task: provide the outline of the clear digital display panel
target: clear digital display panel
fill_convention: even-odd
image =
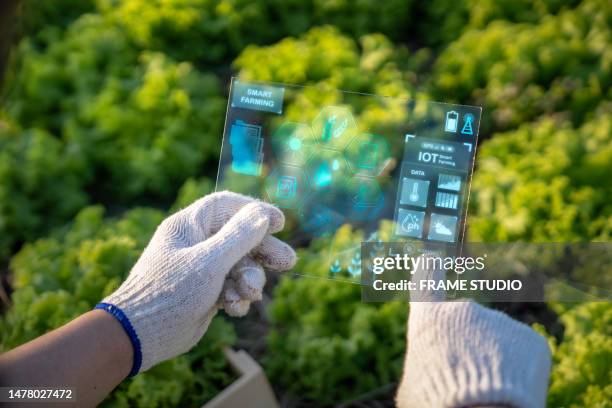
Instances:
[[[332,241],[337,231],[347,225],[365,241],[398,241],[431,243],[452,252],[461,246],[465,226],[469,191],[482,108],[349,92],[323,87],[304,87],[284,84],[249,82],[234,78],[231,84],[216,190],[229,190],[253,196],[275,204],[284,210],[288,222],[281,237],[296,247],[307,247],[313,240],[330,241],[330,248],[325,255],[329,261],[330,277],[359,277],[358,248],[336,248]],[[349,273],[334,275],[339,269]]]

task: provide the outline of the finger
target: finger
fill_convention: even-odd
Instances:
[[[235,283],[235,288],[240,297],[244,300],[253,301],[257,301],[262,299],[262,294],[266,281],[265,273],[261,265],[249,257],[245,257],[231,270],[229,276]]]
[[[169,217],[168,224],[193,225],[196,235],[192,237],[193,243],[204,240],[218,232],[240,209],[249,204],[255,202],[260,202],[263,206],[268,214],[270,221],[270,232],[274,233],[283,229],[285,220],[284,215],[281,210],[270,204],[262,202],[251,197],[227,191],[223,191],[207,195],[191,204],[191,205]]]
[[[187,249],[194,260],[201,263],[207,269],[212,270],[216,273],[223,273],[223,279],[234,265],[262,242],[269,229],[269,213],[264,203],[254,201],[241,208],[218,232],[208,239],[198,243]]]
[[[271,204],[262,202],[251,197],[227,191],[223,191],[209,195],[197,201],[188,207],[191,218],[199,225],[206,229],[209,234],[213,234],[220,230],[237,212],[245,206],[254,202],[259,202],[265,210],[270,220],[270,232],[274,233],[283,229],[285,220],[284,215],[281,210]]]
[[[237,291],[235,281],[232,279],[227,279],[225,283],[224,288],[221,295],[221,306],[225,311],[229,315],[233,317],[241,317],[247,314],[251,303],[247,300],[243,299]]]
[[[253,257],[265,268],[274,271],[287,271],[294,267],[297,261],[297,256],[292,247],[277,238],[270,235],[265,236],[260,245],[253,250]]]
[[[446,300],[446,291],[443,289],[438,289],[438,284],[445,279],[445,271],[440,262],[436,262],[436,258],[429,255],[424,255],[420,257],[420,261],[411,280],[416,283],[416,289],[410,292],[410,302],[440,302]]]

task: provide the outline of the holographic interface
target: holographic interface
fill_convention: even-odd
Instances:
[[[354,277],[360,274],[359,242],[338,246],[337,231],[348,227],[364,241],[417,241],[434,243],[454,249],[462,243],[467,213],[467,204],[482,108],[477,107],[346,92],[331,88],[298,86],[272,83],[249,82],[234,78],[231,85],[216,189],[233,191],[261,198],[283,209],[287,220],[283,238],[295,246],[303,247],[315,240],[329,243],[329,277]]]

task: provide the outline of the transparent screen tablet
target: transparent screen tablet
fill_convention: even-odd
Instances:
[[[358,280],[360,276],[360,242],[404,242],[417,245],[432,245],[451,253],[459,248],[463,240],[470,183],[476,149],[481,112],[479,107],[362,94],[321,87],[305,87],[274,83],[247,82],[234,78],[231,85],[216,187],[217,191],[228,190],[258,197],[283,209],[287,222],[281,237],[307,255],[324,261],[325,267],[303,268],[296,273],[328,278]]]

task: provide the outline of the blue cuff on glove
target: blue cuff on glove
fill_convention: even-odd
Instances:
[[[129,377],[135,376],[140,370],[142,362],[142,353],[140,341],[130,321],[123,311],[118,307],[112,304],[104,303],[99,303],[93,308],[96,309],[104,310],[114,316],[124,329],[132,344],[134,352],[133,366],[131,372],[129,373]]]

